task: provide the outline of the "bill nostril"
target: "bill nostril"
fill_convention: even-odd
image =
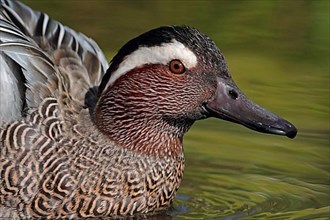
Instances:
[[[236,100],[238,97],[238,93],[234,90],[232,89],[228,91],[228,95],[233,99]]]

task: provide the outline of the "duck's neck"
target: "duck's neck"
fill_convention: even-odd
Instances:
[[[193,122],[168,118],[161,115],[154,109],[150,106],[153,100],[146,101],[135,96],[132,100],[126,99],[128,98],[123,99],[124,95],[119,93],[119,91],[112,91],[98,101],[95,109],[93,118],[94,122],[100,131],[105,134],[120,147],[126,148],[132,151],[144,154],[149,156],[174,158],[182,155],[183,151],[183,135],[191,126]]]

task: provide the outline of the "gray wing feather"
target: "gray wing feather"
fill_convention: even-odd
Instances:
[[[37,107],[42,100],[46,97],[54,94],[59,78],[63,77],[68,80],[68,92],[70,92],[70,85],[77,85],[81,86],[81,90],[75,87],[71,95],[77,99],[82,99],[81,91],[87,91],[90,87],[98,86],[103,75],[108,67],[108,64],[102,52],[96,43],[91,39],[80,33],[78,33],[54,20],[50,19],[46,14],[32,10],[23,4],[14,0],[0,0],[0,125],[18,119],[22,116],[24,108],[29,109]]]

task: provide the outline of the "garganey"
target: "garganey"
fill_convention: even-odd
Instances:
[[[9,0],[0,0],[0,126],[0,217],[17,219],[36,218],[63,218],[119,216],[159,212],[168,208],[173,201],[182,179],[184,167],[183,136],[196,120],[214,117],[238,123],[257,131],[287,136],[291,138],[296,136],[297,130],[293,125],[250,101],[238,88],[232,79],[222,53],[211,39],[197,30],[187,26],[164,26],[149,31],[131,40],[122,47],[108,65],[102,52],[94,41],[49,18],[46,14],[32,10],[20,2]]]

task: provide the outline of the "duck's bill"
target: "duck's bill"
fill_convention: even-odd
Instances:
[[[253,130],[260,132],[279,135],[284,135],[290,138],[294,138],[297,134],[297,130],[294,125],[280,117],[265,109],[254,103],[250,100],[238,89],[236,85],[230,85],[226,84],[219,80],[217,86],[217,92],[214,98],[208,102],[204,106],[207,111],[208,115],[214,117],[219,118],[241,124]]]

